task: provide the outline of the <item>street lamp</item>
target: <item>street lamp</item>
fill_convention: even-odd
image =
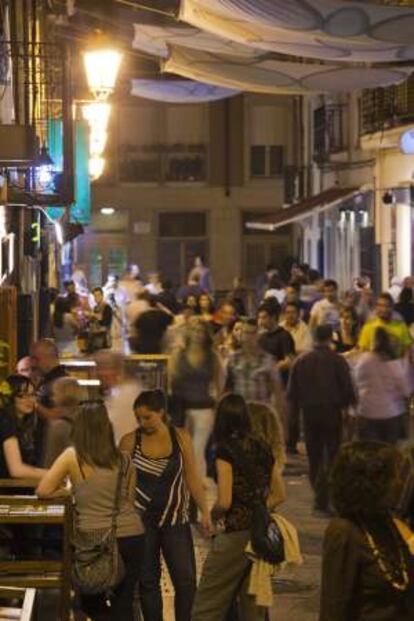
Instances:
[[[111,46],[110,42],[102,34],[98,33],[94,41],[91,45],[84,53],[84,64],[89,88],[97,101],[105,101],[113,93],[122,58],[122,54]]]
[[[107,128],[110,112],[110,106],[106,101],[114,91],[117,77],[122,59],[122,54],[111,46],[111,42],[101,33],[97,32],[94,40],[84,53],[84,64],[89,88],[96,101],[83,107],[83,115],[89,124],[90,132],[89,152],[90,156],[89,163],[89,174],[92,180],[99,178],[103,173],[105,162],[103,155],[107,139]]]
[[[89,138],[89,174],[92,180],[95,180],[101,176],[104,170],[105,161],[102,156],[105,149],[107,138],[107,129],[111,108],[110,104],[103,102],[93,102],[82,106],[83,118],[88,122],[90,131]]]

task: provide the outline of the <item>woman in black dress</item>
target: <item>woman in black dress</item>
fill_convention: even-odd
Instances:
[[[330,522],[324,538],[320,621],[412,621],[414,617],[414,558],[394,518],[393,509],[397,504],[401,488],[400,476],[404,459],[395,447],[370,441],[343,445],[332,472],[332,500],[339,515]]]

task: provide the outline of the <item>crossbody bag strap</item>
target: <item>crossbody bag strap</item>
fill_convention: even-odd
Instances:
[[[75,452],[77,464],[81,474],[82,479],[85,480],[86,480],[86,478],[81,462],[77,453]]]
[[[122,487],[122,481],[124,472],[124,468],[125,462],[123,453],[121,453],[120,460],[119,469],[117,479],[115,498],[112,515],[112,524],[111,526],[112,532],[116,532],[117,518],[119,513]],[[126,468],[126,472],[130,464],[130,459],[128,456],[128,464]]]

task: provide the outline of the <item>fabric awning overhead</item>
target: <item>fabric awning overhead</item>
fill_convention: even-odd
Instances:
[[[382,87],[405,81],[413,71],[414,67],[352,67],[347,65],[294,62],[287,60],[276,60],[265,57],[249,59],[213,53],[176,46],[172,46],[170,56],[162,65],[163,71],[177,74],[190,79],[210,83],[219,86],[261,93],[300,95],[315,92],[347,92],[358,89]]]
[[[155,101],[184,104],[209,102],[223,99],[234,96],[240,93],[240,90],[229,89],[190,80],[164,80],[132,79],[131,95],[132,95]]]
[[[221,53],[244,58],[253,58],[257,56],[262,56],[266,54],[266,50],[258,50],[251,46],[247,46],[196,28],[186,24],[182,24],[171,26],[162,26],[134,23],[134,31],[133,48],[161,58],[167,59],[169,55],[169,49],[173,46],[180,46],[180,47],[206,51],[213,53]]]
[[[245,227],[255,230],[273,231],[281,227],[303,219],[310,216],[314,212],[321,212],[339,205],[350,199],[362,194],[361,189],[349,187],[345,188],[333,187],[321,193],[306,199],[289,207],[280,209],[273,215],[268,215],[257,218],[257,221],[247,222]]]
[[[181,0],[180,19],[207,32],[250,46],[269,51],[325,60],[335,60],[358,62],[395,62],[414,59],[414,7],[398,6],[343,0]]]

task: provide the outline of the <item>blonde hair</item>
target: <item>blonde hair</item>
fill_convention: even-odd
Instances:
[[[253,436],[258,440],[266,444],[271,448],[276,463],[281,469],[286,462],[285,444],[283,428],[277,412],[265,403],[259,402],[248,402],[248,408],[251,419],[252,431]]]
[[[85,392],[76,379],[72,377],[61,377],[54,382],[53,389],[54,394],[58,397],[59,406],[64,407],[77,407],[85,397]]]

